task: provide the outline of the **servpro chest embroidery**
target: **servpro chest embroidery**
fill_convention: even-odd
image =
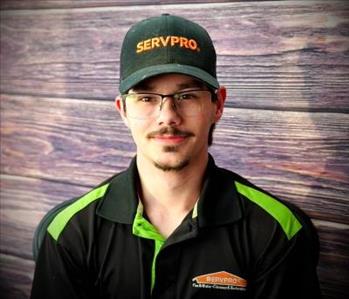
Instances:
[[[246,280],[238,276],[225,271],[218,272],[212,273],[197,276],[192,279],[192,286],[196,288],[207,288],[214,289],[233,290],[246,291],[247,284]]]

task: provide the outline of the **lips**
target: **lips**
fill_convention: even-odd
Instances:
[[[178,143],[182,142],[187,138],[186,136],[170,135],[162,135],[153,137],[155,140],[162,142]]]
[[[183,141],[187,138],[194,136],[194,134],[190,132],[178,130],[177,128],[169,127],[165,127],[161,129],[160,130],[149,133],[147,137],[155,139],[159,141],[168,142],[173,142],[178,143]]]

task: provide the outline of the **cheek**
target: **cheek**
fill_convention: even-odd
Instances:
[[[209,128],[212,127],[210,126],[216,122],[216,111],[215,107],[210,106],[208,110],[207,109],[207,113],[205,113],[204,120],[206,122],[206,126]]]
[[[205,113],[199,118],[194,119],[192,123],[192,128],[194,128],[196,135],[201,137],[204,138],[205,138],[209,131],[211,127],[214,122],[213,115],[210,113]]]
[[[149,134],[149,125],[146,121],[136,120],[129,120],[129,128],[131,132],[133,138],[136,144],[140,142],[146,135],[148,132]]]
[[[216,122],[217,116],[217,107],[215,103],[211,102],[208,103],[207,102],[204,108],[202,118],[204,118],[205,121],[209,123],[209,127],[214,123]]]

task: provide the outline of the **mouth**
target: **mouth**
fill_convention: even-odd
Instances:
[[[153,136],[154,140],[161,142],[168,143],[180,143],[186,140],[189,137],[184,136],[174,135],[160,135],[156,136]]]
[[[175,128],[169,127],[171,128],[166,127],[158,131],[148,134],[148,138],[153,139],[156,141],[163,143],[169,143],[178,144],[183,142],[194,135],[193,133],[184,131],[181,131]]]

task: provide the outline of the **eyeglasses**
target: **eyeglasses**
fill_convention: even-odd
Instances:
[[[154,93],[131,93],[122,95],[122,98],[126,107],[127,115],[132,118],[141,119],[146,119],[152,117],[158,116],[166,99],[171,98],[174,100],[172,106],[176,112],[183,116],[190,117],[195,116],[201,113],[204,101],[211,99],[214,92],[209,90],[188,90],[166,95]]]

